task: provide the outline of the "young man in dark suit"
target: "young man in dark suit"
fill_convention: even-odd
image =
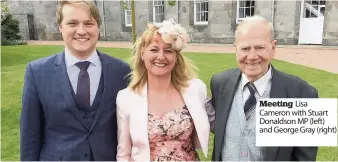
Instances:
[[[23,92],[22,107],[20,126],[20,160],[25,161],[116,161],[117,143],[116,96],[118,91],[127,87],[126,75],[131,71],[129,65],[120,60],[107,55],[96,50],[96,46],[99,36],[99,30],[101,23],[99,12],[94,2],[81,0],[83,1],[59,1],[56,14],[57,22],[65,44],[64,50],[57,54],[28,63],[26,70]]]

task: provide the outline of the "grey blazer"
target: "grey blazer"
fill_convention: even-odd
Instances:
[[[226,142],[222,139],[225,133],[227,121],[230,110],[236,89],[241,78],[241,71],[237,68],[235,69],[231,69],[214,75],[211,79],[210,85],[211,89],[212,96],[211,103],[215,110],[215,120],[211,123],[214,135],[214,143],[212,157],[212,161],[222,161],[221,156],[221,151],[222,147]],[[284,73],[275,69],[272,65],[272,72],[273,72],[271,89],[270,98],[318,98],[318,93],[316,89],[303,80],[296,76]],[[263,157],[265,161],[315,161],[317,156],[318,147],[263,147]],[[207,108],[210,109],[211,105]]]

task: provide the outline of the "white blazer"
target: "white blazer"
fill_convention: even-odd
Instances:
[[[147,90],[147,86],[143,87],[141,95],[136,94],[128,88],[122,90],[118,92],[116,101],[117,107],[118,138],[117,157],[117,161],[150,161],[150,149],[148,137],[148,113]],[[210,126],[207,113],[205,107],[207,100],[207,86],[199,79],[193,79],[189,81],[189,85],[181,95],[193,119],[197,136],[195,136],[194,142],[197,149],[201,149],[207,158],[208,150]]]

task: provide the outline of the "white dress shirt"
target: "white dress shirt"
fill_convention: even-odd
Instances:
[[[271,76],[272,78],[271,64],[269,68],[269,69],[262,77],[257,80],[253,82],[257,90],[255,94],[256,100],[258,101],[260,97],[262,97],[265,92],[268,88],[269,87],[271,87]],[[249,80],[246,74],[242,73],[241,82],[241,86],[240,86],[242,94],[243,100],[244,104],[250,95],[250,92],[248,88],[249,87],[244,87],[249,81]]]
[[[70,81],[73,88],[74,93],[76,94],[77,88],[78,77],[80,70],[75,64],[78,62],[87,61],[91,62],[87,70],[89,75],[90,81],[90,105],[92,105],[94,99],[100,82],[101,72],[102,74],[102,69],[101,62],[96,50],[94,50],[93,54],[85,60],[81,60],[71,54],[71,53],[66,47],[65,52],[65,60],[68,76]]]

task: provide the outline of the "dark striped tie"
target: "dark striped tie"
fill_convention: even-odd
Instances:
[[[88,67],[89,67],[90,63],[89,61],[85,61],[83,62],[79,62],[74,65],[78,66],[80,68],[80,72],[78,78],[76,95],[75,96],[75,100],[78,108],[82,108],[88,110],[89,110],[90,106],[90,80],[89,75],[87,71]]]
[[[257,103],[255,96],[256,89],[254,84],[251,82],[249,82],[244,86],[248,87],[249,91],[250,91],[250,95],[248,99],[247,99],[245,103],[244,110],[245,114],[246,114],[252,109],[256,106],[256,101]]]

